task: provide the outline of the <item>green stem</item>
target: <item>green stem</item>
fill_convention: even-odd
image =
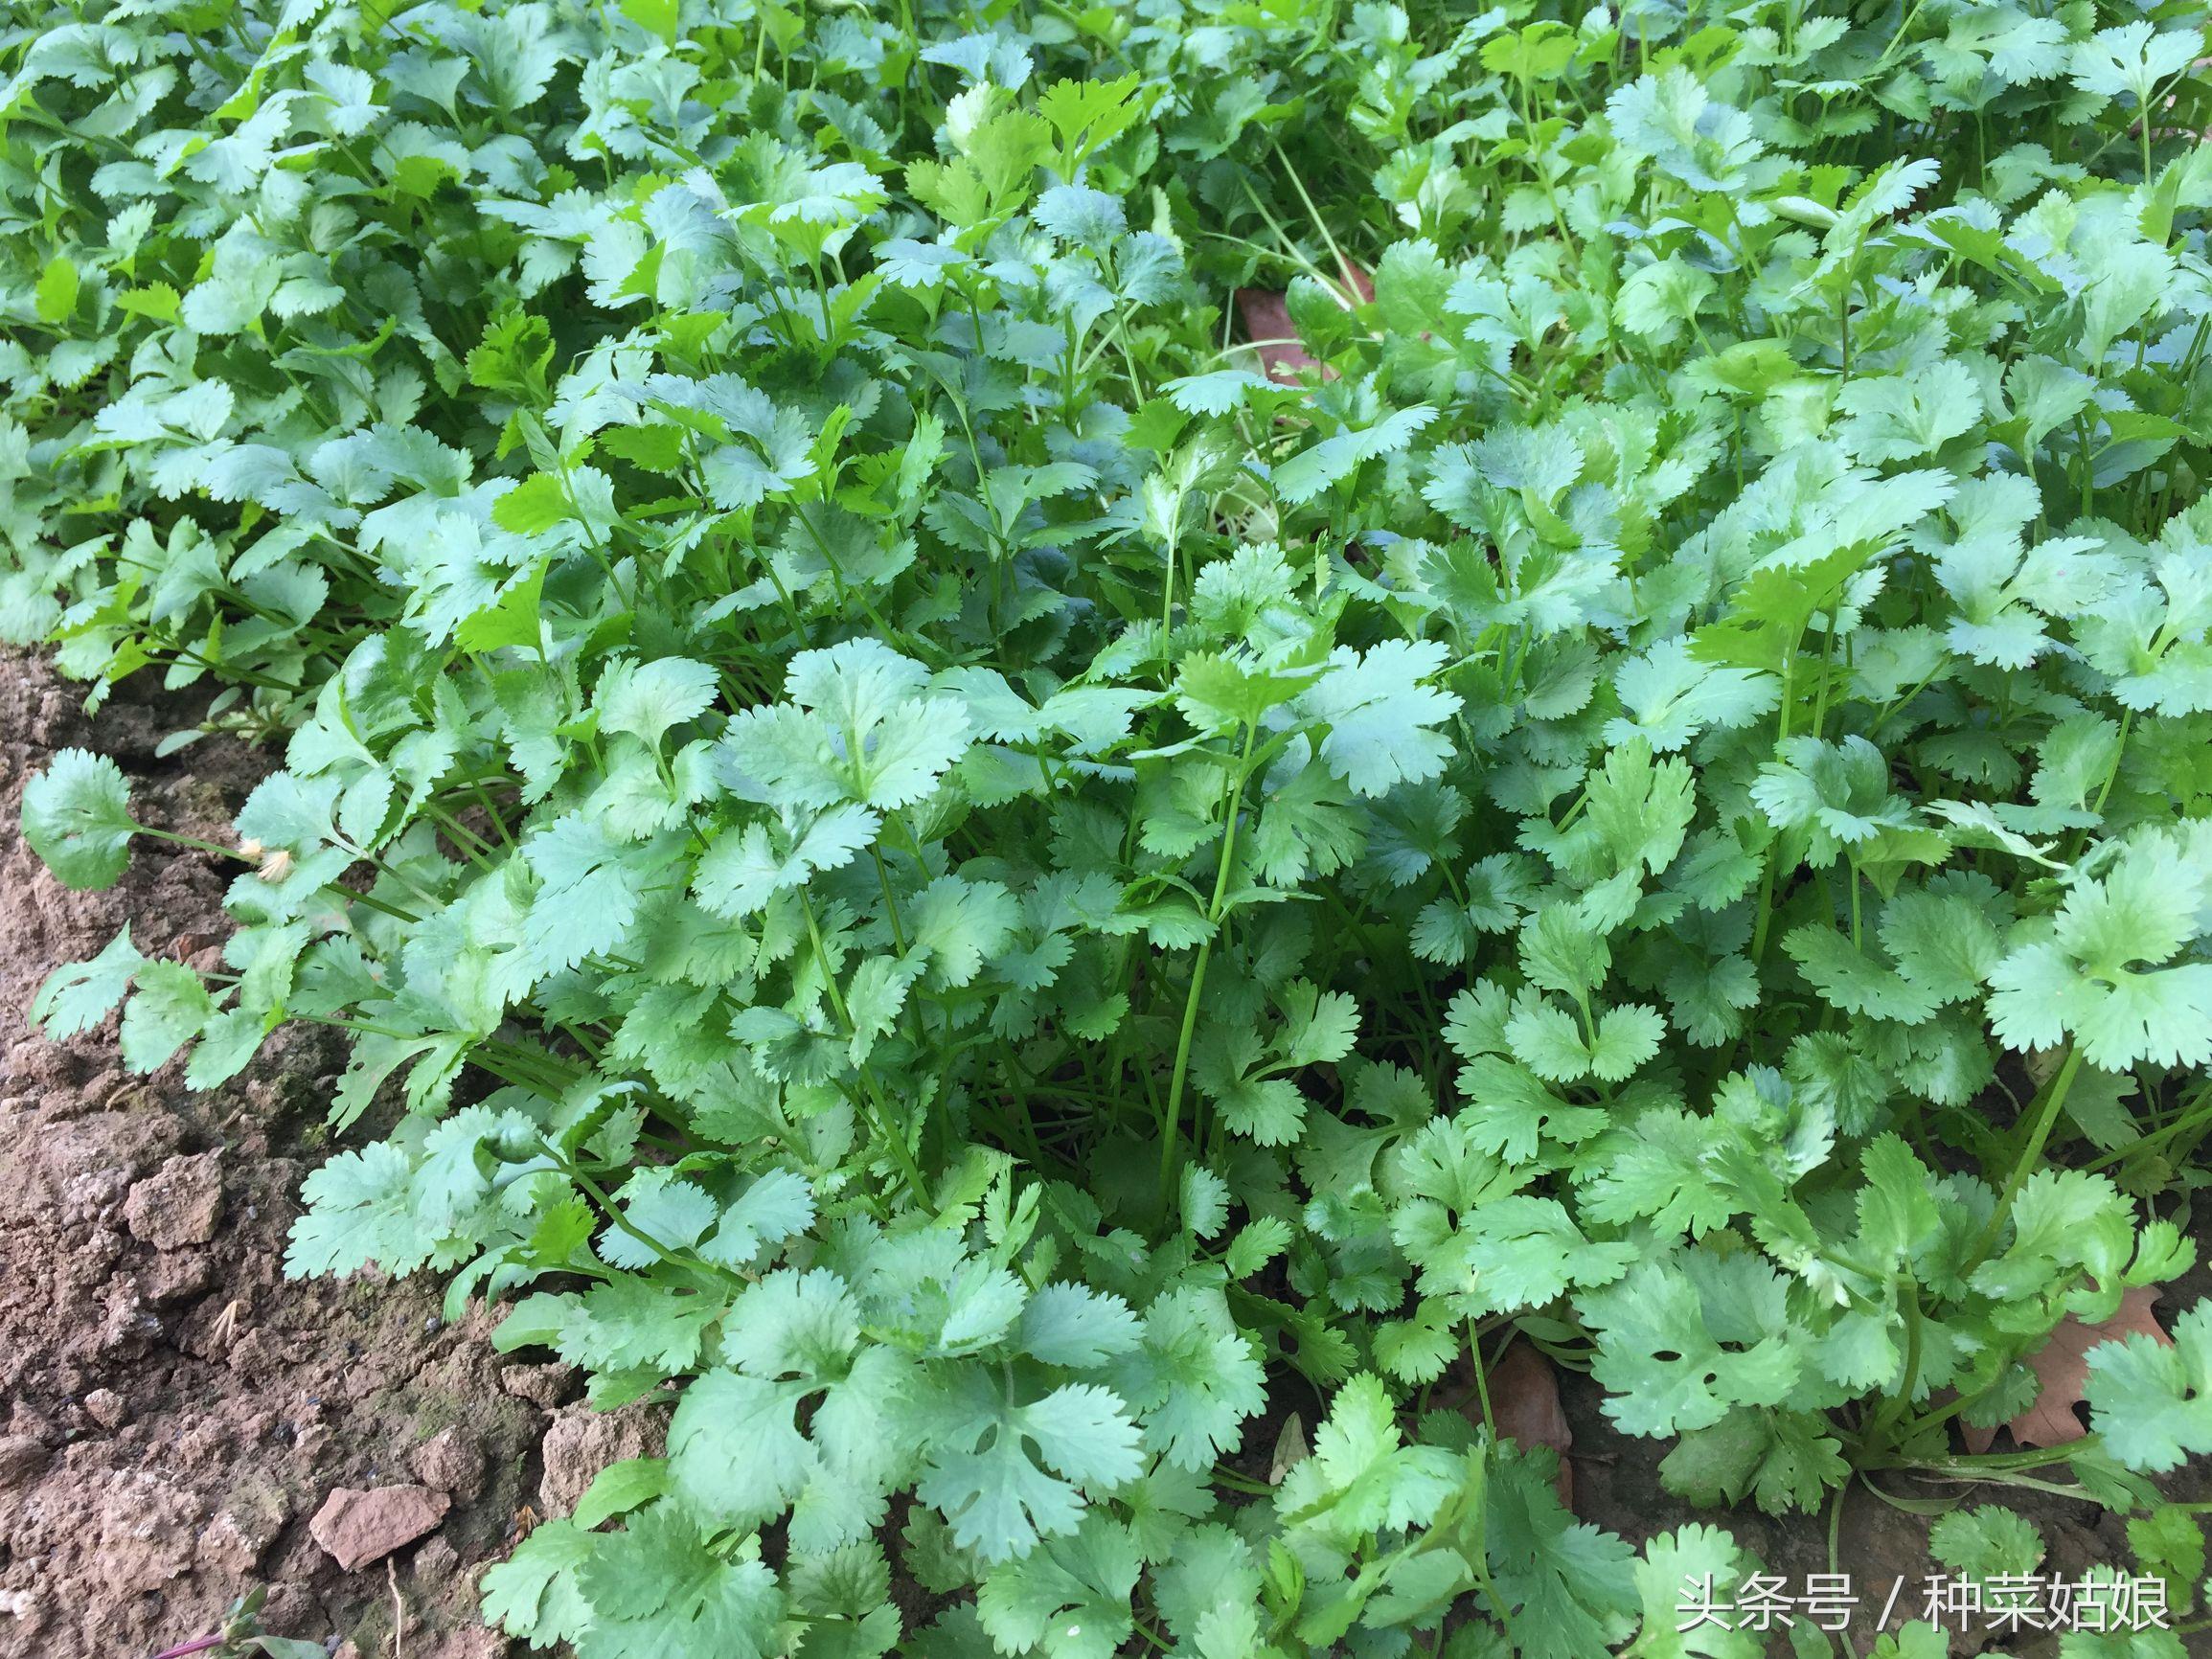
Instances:
[[[1249,767],[1254,729],[1247,726],[1237,776],[1230,788],[1219,867],[1207,915],[1209,933],[1199,943],[1185,1001],[1164,1117],[1161,1171],[1162,1205],[1171,1212],[1175,1204],[1179,1169],[1178,1138],[1182,1101],[1199,1005],[1213,945],[1218,933],[1232,863],[1243,791]]]
[[[1174,506],[1166,537],[1161,645],[1162,661],[1171,675],[1170,642],[1173,637],[1173,620],[1178,558],[1178,531],[1181,520],[1181,500],[1178,495]]]
[[[1832,1574],[1839,1573],[1839,1535],[1842,1511],[1850,1484],[1848,1477],[1837,1489],[1832,1504],[1827,1535],[1828,1566]]]
[[[2191,1129],[2212,1125],[2212,1095],[2207,1095],[2202,1102],[2173,1122],[2083,1166],[2084,1172],[2097,1172],[2142,1150]]]
[[[1832,663],[1836,635],[1835,607],[1838,599],[1831,598],[1821,659],[1821,677],[1816,692],[1811,733],[1816,739],[1822,736],[1829,694]]]
[[[496,867],[485,856],[490,850],[488,844],[434,803],[424,802],[423,813],[441,827],[465,856],[484,870],[490,871]]]
[[[1212,1476],[1215,1483],[1233,1490],[1254,1496],[1272,1497],[1276,1489],[1263,1483],[1252,1481],[1217,1464]]]
[[[1199,944],[1182,1017],[1164,1118],[1161,1179],[1162,1204],[1172,1211],[1174,1204],[1179,1174],[1178,1141],[1180,1107],[1198,1008],[1213,942],[1211,936]]]
[[[1773,899],[1784,839],[1779,832],[1766,851],[1749,957],[1755,968],[1762,965],[1767,942]],[[1790,734],[1793,694],[1793,671],[1799,640],[1793,636],[1788,643],[1781,664],[1781,690],[1775,743],[1776,756],[1782,755]]]
[[[1965,1280],[1985,1261],[1997,1240],[2020,1187],[2041,1164],[2042,1152],[2082,1060],[2081,1052],[2069,1041],[2064,1061],[2046,1087],[2029,1138],[2005,1183],[1990,1219],[1959,1271],[1959,1279]]]
[[[559,1167],[562,1174],[582,1188],[606,1216],[613,1226],[634,1239],[666,1263],[682,1269],[705,1272],[718,1278],[740,1284],[744,1283],[739,1275],[701,1259],[678,1254],[633,1224],[605,1191],[578,1166],[562,1156],[552,1144],[540,1139],[540,1148]]]
[[[1749,954],[1755,969],[1762,966],[1767,941],[1772,911],[1772,902],[1780,853],[1780,835],[1767,849],[1763,868],[1754,926]]]
[[[1886,1452],[1895,1443],[1894,1426],[1909,1411],[1917,1385],[1922,1353],[1923,1319],[1916,1281],[1901,1273],[1896,1282],[1901,1291],[1906,1330],[1906,1349],[1898,1390],[1884,1404],[1868,1428],[1864,1443],[1869,1449]]]
[[[1487,1384],[1487,1370],[1480,1352],[1479,1332],[1471,1329],[1469,1345],[1470,1363],[1474,1377],[1483,1422],[1494,1453],[1497,1443],[1498,1436],[1494,1415]]]
[[[1317,231],[1338,266],[1337,284],[1344,291],[1348,304],[1357,304],[1359,298],[1353,282],[1352,273],[1355,268],[1336,242],[1323,216],[1309,193],[1302,178],[1284,151],[1279,142],[1271,141],[1271,146]]]
[[[869,1100],[861,1105],[890,1150],[918,1204],[925,1210],[929,1208],[926,1183],[894,1114],[879,1091],[873,1073],[863,1061],[855,1067]],[[802,910],[816,960],[821,966],[826,992],[833,1012],[850,1039],[858,1034],[835,980],[810,897],[801,890]]]
[[[2091,808],[2092,812],[2101,815],[2116,778],[2132,727],[2133,709],[2124,710],[2114,754]]]
[[[2097,1438],[2092,1436],[2051,1450],[2037,1449],[2017,1453],[1906,1459],[1876,1459],[1865,1464],[1865,1468],[1910,1468],[1937,1477],[1966,1480],[2017,1476],[2020,1471],[2071,1461],[2096,1449]]]
[[[239,850],[196,838],[158,829],[134,821],[134,831],[176,845],[240,862],[255,864],[260,861]]]

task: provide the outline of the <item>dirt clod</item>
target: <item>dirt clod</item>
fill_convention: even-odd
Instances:
[[[43,1443],[30,1436],[12,1435],[0,1436],[0,1491],[26,1484],[36,1477],[50,1462],[51,1454]]]
[[[445,1493],[420,1486],[399,1486],[362,1490],[341,1488],[333,1490],[308,1525],[311,1537],[346,1572],[377,1560],[436,1529],[445,1516],[452,1501]]]
[[[161,1251],[139,1274],[140,1292],[145,1300],[157,1306],[166,1306],[197,1297],[212,1287],[217,1277],[212,1254],[199,1250]]]
[[[567,1514],[601,1471],[616,1462],[661,1455],[666,1443],[667,1414],[662,1409],[632,1405],[611,1413],[602,1413],[581,1404],[564,1408],[555,1418],[542,1441],[543,1470],[538,1510],[548,1515]]]
[[[125,1402],[113,1389],[98,1388],[89,1392],[82,1402],[86,1414],[102,1427],[112,1430],[121,1425],[128,1416]]]
[[[509,1365],[499,1373],[500,1387],[509,1395],[550,1412],[572,1398],[580,1378],[578,1367],[560,1363]]]
[[[482,1450],[457,1428],[447,1427],[415,1449],[409,1456],[409,1466],[423,1485],[465,1500],[473,1498],[482,1489],[486,1465]]]
[[[210,1152],[201,1155],[171,1157],[156,1174],[131,1187],[123,1211],[132,1237],[164,1250],[211,1242],[222,1219],[223,1204],[219,1153]]]
[[[191,1570],[204,1509],[191,1492],[141,1469],[105,1482],[98,1505],[96,1570],[110,1590],[130,1596],[154,1591]]]
[[[199,1537],[198,1556],[202,1565],[243,1576],[252,1572],[272,1541],[275,1534],[259,1526],[255,1517],[227,1511],[216,1516]]]

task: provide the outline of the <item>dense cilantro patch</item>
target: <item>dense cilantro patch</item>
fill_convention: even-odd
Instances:
[[[240,817],[226,972],[201,976],[120,940],[40,994],[56,1035],[121,1015],[125,1062],[218,1084],[287,1018],[353,1034],[335,1124],[389,1127],[310,1176],[292,1270],[437,1269],[507,1309],[499,1337],[587,1367],[595,1400],[673,1399],[668,1457],[619,1466],[486,1580],[487,1611],[517,1635],[586,1655],[1178,1655],[1751,1653],[1752,1637],[1676,1632],[1675,1585],[1756,1570],[1723,1533],[1693,1526],[1634,1553],[1560,1508],[1546,1461],[1428,1401],[1521,1334],[1599,1379],[1623,1431],[1676,1438],[1666,1478],[1698,1503],[1817,1508],[1855,1469],[2068,1483],[2123,1511],[2155,1501],[2145,1475],[2212,1450],[2205,1317],[2091,1354],[2098,1435],[2050,1452],[1971,1458],[1952,1442],[2030,1403],[2040,1348],[2193,1261],[2174,1214],[2212,1119],[2212,556],[2208,94],[2197,8],[2127,2],[1500,8],[1471,19],[1388,5],[790,9],[779,4],[293,4],[19,12],[3,37],[9,334],[0,344],[0,617],[101,694],[135,671],[214,689],[205,724],[286,744]],[[64,881],[114,880],[137,829],[114,766],[73,753],[26,792],[25,831]],[[1230,290],[1287,287],[1304,378],[1261,374],[1283,342],[1236,343]],[[1269,1475],[1272,1415],[1305,1411],[1311,1455]],[[1944,1547],[2007,1561],[2018,1540],[1984,1511]],[[2190,1558],[2166,1510],[2144,1558]]]

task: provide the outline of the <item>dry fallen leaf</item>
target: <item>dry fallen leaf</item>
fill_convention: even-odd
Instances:
[[[1252,342],[1263,372],[1270,378],[1285,382],[1294,382],[1301,371],[1318,366],[1299,343],[1288,313],[1285,294],[1280,291],[1239,287],[1233,296],[1247,339]]]
[[[1311,1454],[1300,1416],[1293,1411],[1284,1420],[1276,1442],[1267,1477],[1269,1486],[1279,1486],[1289,1470]]]
[[[1324,378],[1334,378],[1334,371],[1317,362],[1299,342],[1288,311],[1286,293],[1280,289],[1238,288],[1233,297],[1247,339],[1252,342],[1265,375],[1283,383],[1295,383],[1301,371],[1319,367]],[[1363,301],[1373,301],[1373,282],[1364,270],[1348,263],[1345,274]]]
[[[1527,1449],[1545,1445],[1556,1451],[1560,1458],[1555,1487],[1562,1504],[1572,1509],[1573,1487],[1571,1466],[1566,1456],[1573,1446],[1572,1433],[1560,1400],[1556,1372],[1547,1357],[1530,1342],[1519,1341],[1511,1346],[1491,1370],[1487,1379],[1492,1409],[1498,1434]]]
[[[2028,1357],[2027,1363],[2040,1381],[2036,1400],[2006,1425],[2021,1447],[2053,1447],[2083,1439],[2087,1432],[2074,1410],[2084,1398],[2087,1351],[2100,1343],[2138,1332],[2169,1346],[2171,1342],[2152,1310],[2160,1293],[2154,1286],[2128,1289],[2112,1318],[2091,1327],[2070,1316],[2055,1329],[2045,1347]],[[1961,1423],[1962,1437],[1970,1452],[1982,1453],[1994,1443],[1995,1431]]]

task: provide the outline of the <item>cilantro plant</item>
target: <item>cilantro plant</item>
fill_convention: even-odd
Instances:
[[[502,1309],[497,1342],[583,1366],[595,1404],[672,1404],[667,1456],[619,1465],[486,1579],[486,1613],[520,1638],[603,1659],[679,1654],[1366,1656],[1752,1653],[1748,1636],[1676,1630],[1678,1584],[1760,1570],[1722,1531],[1694,1524],[1633,1551],[1561,1507],[1551,1459],[1495,1435],[1484,1377],[1512,1340],[1593,1375],[1621,1431],[1674,1440],[1664,1477],[1699,1505],[1819,1510],[1849,1481],[1972,1476],[2146,1510],[2155,1475],[2212,1449],[2207,1315],[2090,1352],[2092,1435],[2053,1450],[1962,1450],[2032,1401],[2042,1345],[2188,1268],[2212,1062],[2212,151],[2201,10],[2178,0],[1442,8],[1308,0],[890,10],[686,1],[91,5],[20,10],[0,35],[2,625],[88,687],[156,673],[214,731],[282,746],[237,822],[223,972],[145,956],[129,933],[47,982],[35,1014],[58,1037],[119,1018],[124,1062],[217,1086],[287,1020],[344,1032],[352,1056],[331,1117],[352,1144],[308,1180],[292,1272],[431,1271]],[[25,833],[63,882],[115,881],[145,828],[112,761],[71,751],[25,791]],[[1282,290],[1295,340],[1239,338],[1236,289]],[[1270,1458],[1289,1410],[1311,1425],[1310,1456]]]

